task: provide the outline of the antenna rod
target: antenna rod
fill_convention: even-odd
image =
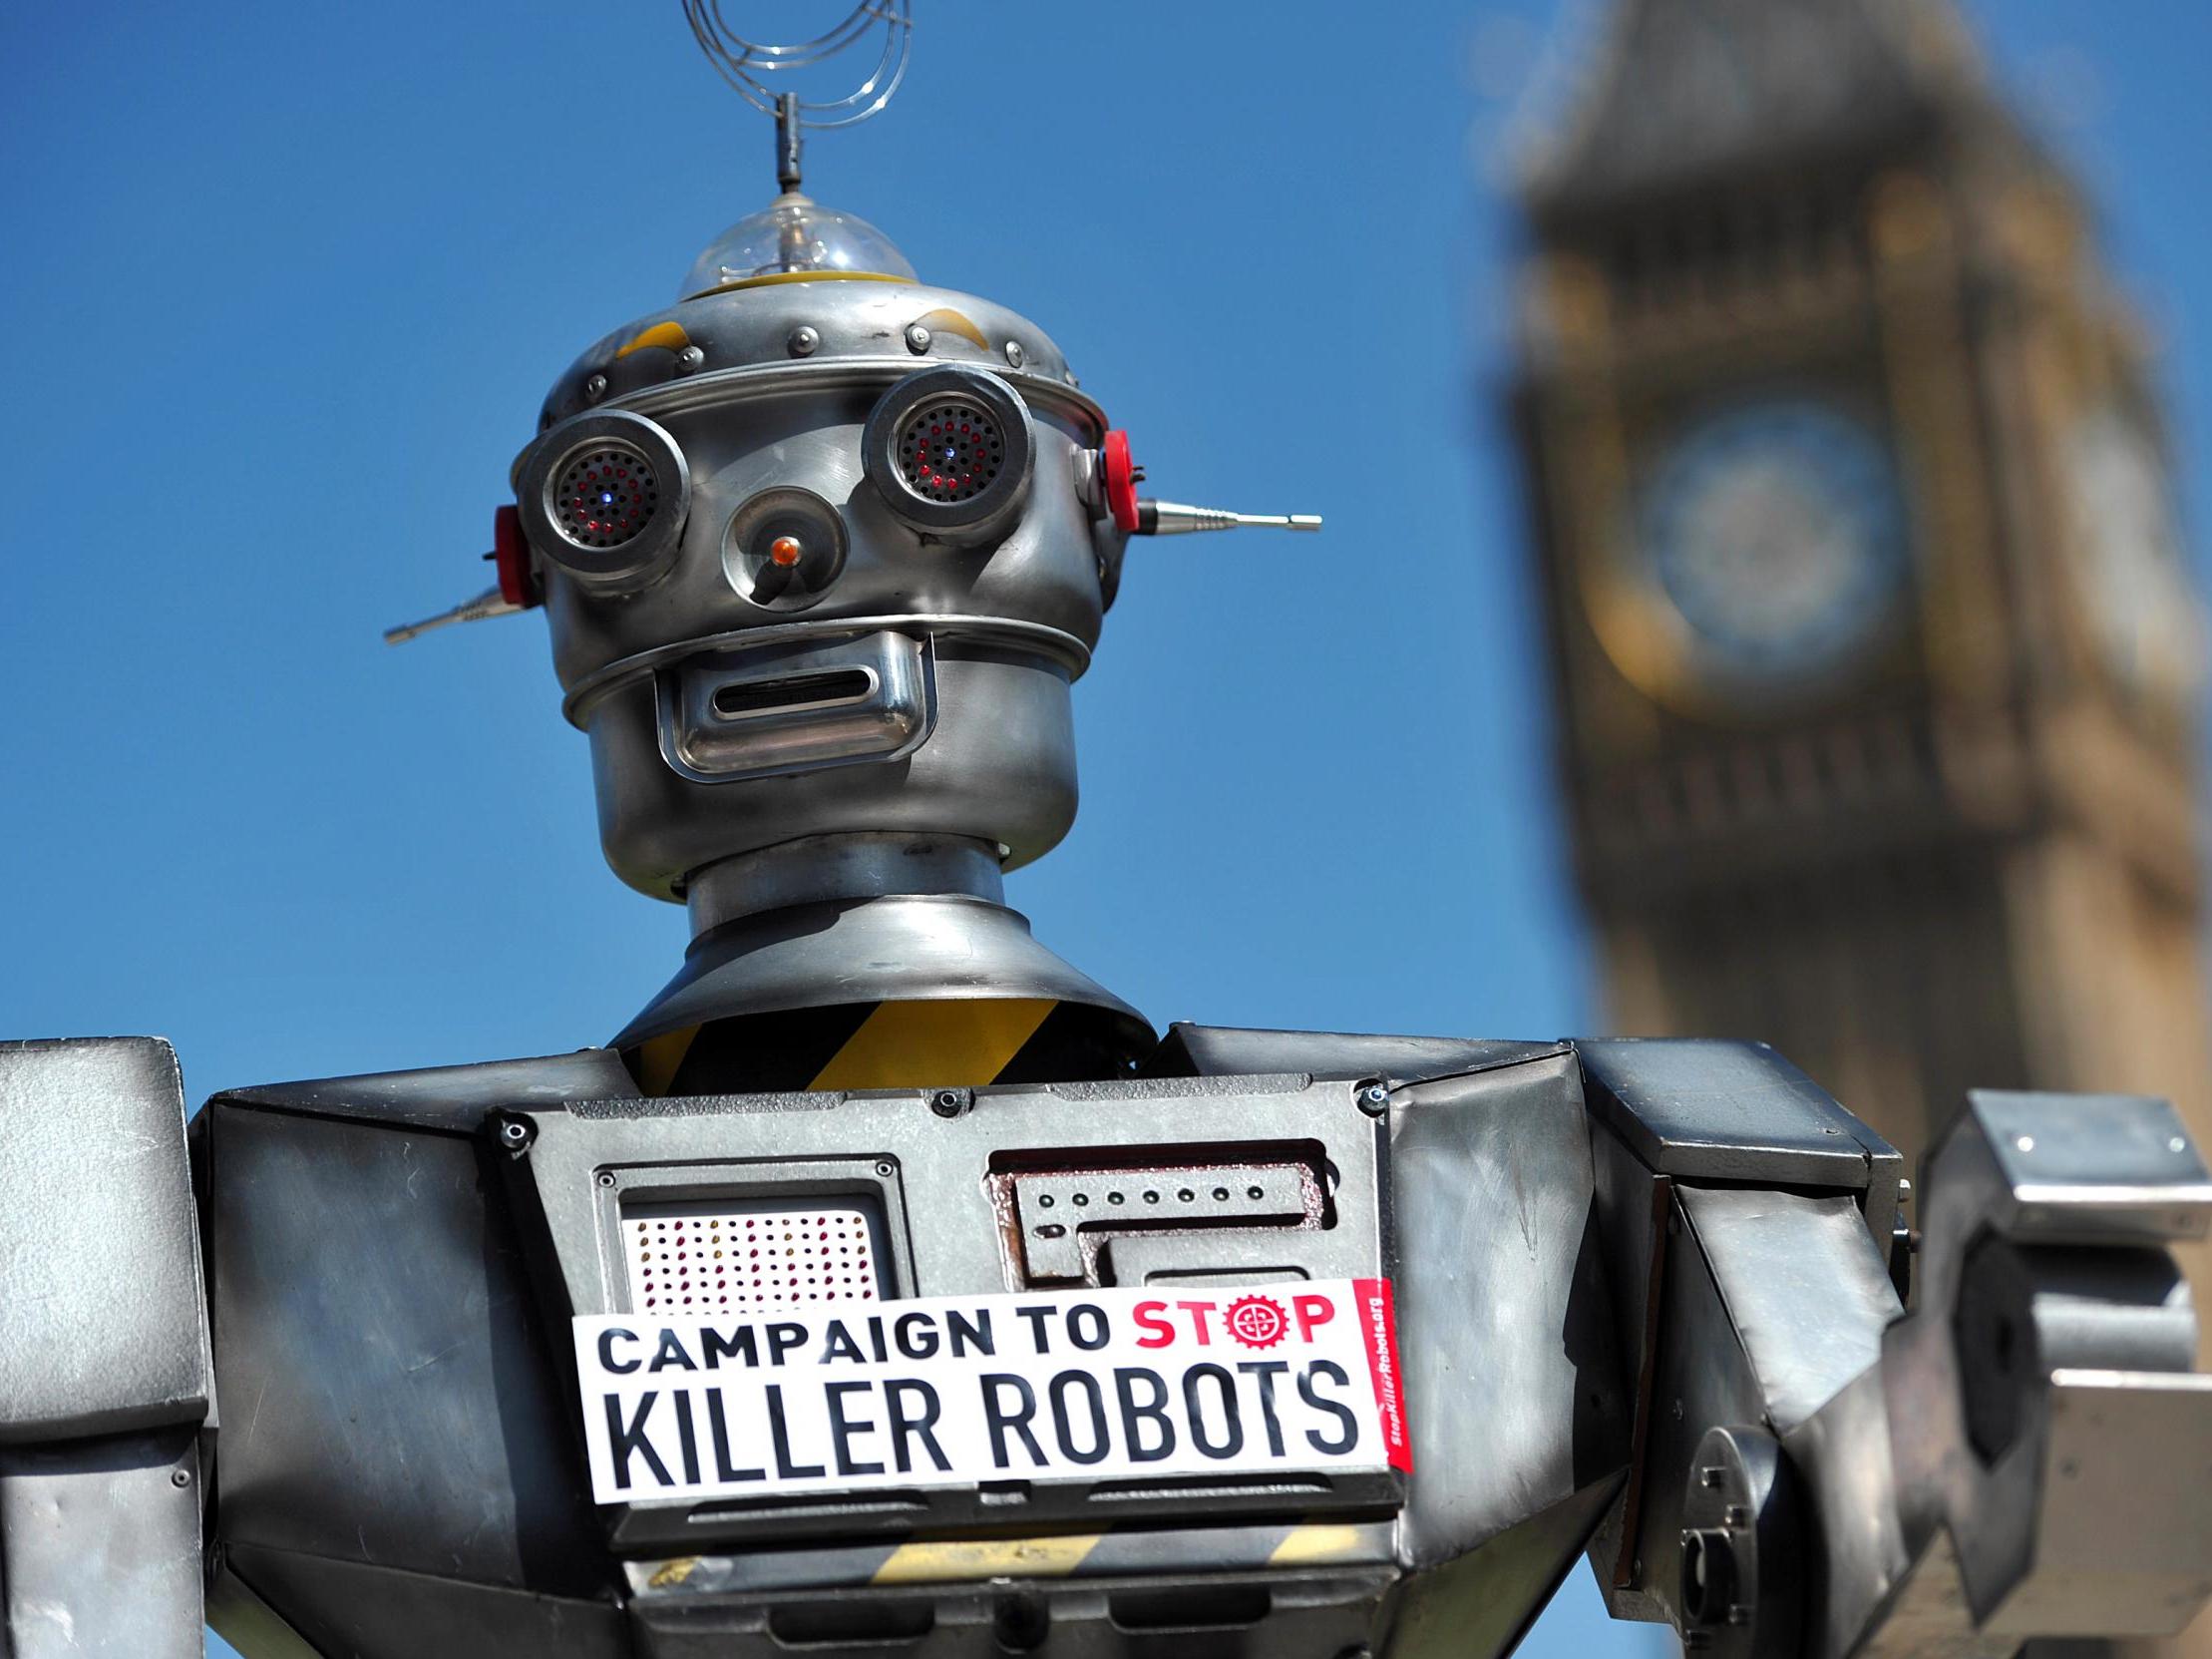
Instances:
[[[1318,515],[1254,515],[1147,499],[1138,501],[1137,535],[1167,535],[1249,528],[1277,528],[1302,532],[1317,532],[1322,526]]]
[[[420,622],[387,629],[383,633],[385,644],[398,645],[439,627],[518,613],[526,609],[505,599],[500,588],[494,588],[443,613]]]
[[[798,192],[802,183],[801,162],[803,127],[797,95],[786,92],[777,95],[775,100],[777,177],[780,190],[787,195]]]

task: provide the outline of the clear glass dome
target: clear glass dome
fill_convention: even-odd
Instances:
[[[883,232],[863,219],[823,207],[803,195],[788,193],[763,209],[729,226],[702,251],[684,280],[679,300],[760,279],[808,275],[916,281],[914,267]]]

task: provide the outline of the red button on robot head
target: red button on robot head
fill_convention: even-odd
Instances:
[[[1114,524],[1124,533],[1135,533],[1139,526],[1139,511],[1136,487],[1143,477],[1142,470],[1133,464],[1128,435],[1122,428],[1106,432],[1101,452],[1105,501]]]

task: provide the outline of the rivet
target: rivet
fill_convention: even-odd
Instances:
[[[882,1178],[889,1178],[895,1174],[895,1166],[889,1160],[880,1160],[874,1165],[875,1173]]]
[[[687,345],[676,353],[676,365],[679,373],[689,373],[695,371],[705,363],[705,354],[703,349],[696,345]]]
[[[929,330],[921,324],[917,323],[909,325],[905,332],[905,339],[911,350],[918,354],[924,353],[929,349],[931,338]]]
[[[596,401],[606,393],[608,383],[604,374],[593,374],[584,382],[583,395],[587,400]]]
[[[2184,1152],[2187,1148],[2187,1142],[2183,1136],[2174,1136],[2169,1139],[2168,1144],[2169,1151],[2177,1154]]]
[[[813,326],[802,325],[793,329],[787,338],[787,349],[793,357],[803,357],[811,355],[820,345],[820,335]]]
[[[1354,1099],[1360,1110],[1370,1115],[1379,1115],[1387,1109],[1389,1094],[1385,1085],[1379,1080],[1369,1080],[1356,1085],[1354,1092]]]
[[[188,1471],[183,1468],[173,1469],[171,1477],[173,1485],[179,1488],[189,1486],[191,1477]]]
[[[2015,1144],[2018,1150],[2024,1153],[2032,1151],[2035,1143],[2032,1136],[2024,1134],[2017,1137]]]
[[[965,1108],[965,1098],[959,1090],[946,1089],[934,1092],[930,1103],[932,1112],[941,1117],[949,1118],[959,1116]]]
[[[1065,383],[1071,387],[1080,387],[1080,380],[1074,371],[1071,369],[1064,371],[1063,376]]]
[[[613,1188],[617,1183],[617,1178],[612,1171],[600,1171],[596,1177],[596,1184],[603,1189]]]
[[[1019,342],[1010,340],[1004,345],[1004,356],[1009,365],[1015,368],[1021,368],[1025,359],[1025,353]]]

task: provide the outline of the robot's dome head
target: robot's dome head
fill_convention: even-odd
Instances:
[[[676,898],[706,865],[800,837],[891,832],[978,843],[1010,868],[1050,849],[1073,821],[1075,782],[1068,685],[1085,667],[1119,572],[1126,533],[1106,499],[1105,416],[1078,388],[1056,345],[1028,320],[986,299],[927,286],[874,227],[790,194],[718,237],[697,262],[676,305],[613,330],[559,376],[514,472],[519,532],[502,566],[546,605],[568,716],[591,736],[603,848],[617,873],[643,891]]]
[[[694,262],[679,292],[678,299],[691,299],[750,284],[818,276],[915,282],[915,268],[880,229],[855,216],[830,209],[795,192],[783,195],[766,208],[737,221],[709,243]]]

